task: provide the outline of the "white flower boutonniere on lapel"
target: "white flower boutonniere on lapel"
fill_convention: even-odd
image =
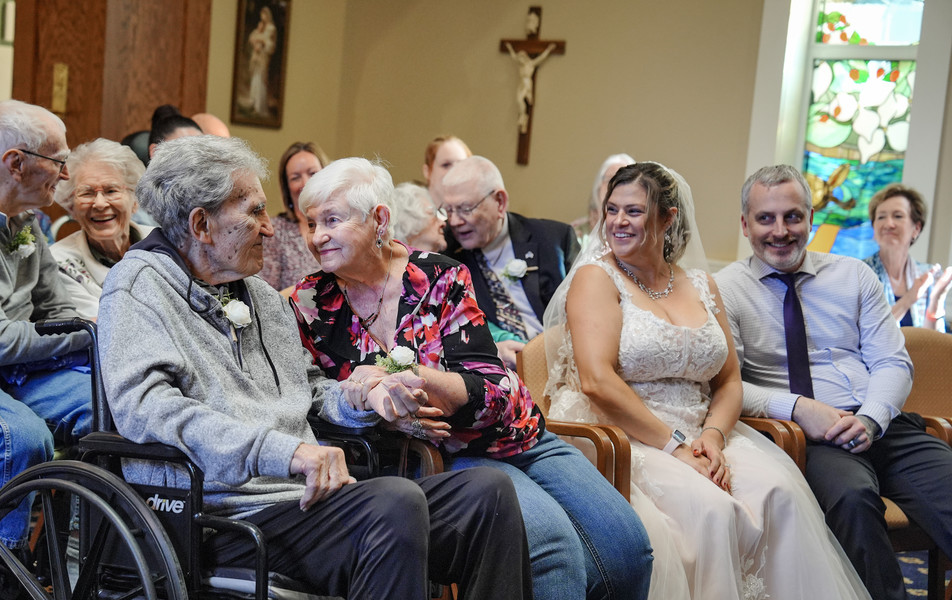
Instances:
[[[250,307],[242,301],[226,297],[223,300],[223,310],[226,317],[236,328],[241,328],[245,327],[251,323]]]
[[[26,258],[33,254],[36,249],[35,240],[36,239],[32,232],[32,228],[28,225],[19,231],[10,242],[8,246],[8,251],[13,254],[17,254],[22,258]]]
[[[527,262],[522,259],[514,258],[505,265],[504,276],[511,281],[515,282],[523,278],[530,271],[538,270],[538,266],[528,266]],[[531,253],[526,255],[527,258],[531,258]]]

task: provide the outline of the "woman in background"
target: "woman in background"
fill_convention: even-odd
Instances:
[[[67,160],[67,167],[70,177],[57,185],[54,198],[80,226],[80,230],[49,247],[59,266],[61,278],[80,315],[87,319],[96,319],[103,282],[112,266],[122,258],[131,245],[143,239],[153,228],[132,222],[132,216],[139,205],[134,194],[135,187],[145,168],[132,149],[110,140],[100,138],[74,148]]]
[[[278,168],[279,184],[285,211],[273,218],[274,237],[264,239],[264,266],[260,273],[262,278],[287,298],[301,278],[319,269],[319,265],[308,248],[306,240],[309,236],[307,230],[306,219],[297,207],[300,194],[307,181],[330,162],[325,154],[314,142],[295,142],[282,155]]]
[[[634,158],[627,154],[622,153],[611,155],[604,160],[595,178],[589,199],[587,216],[574,220],[572,224],[581,246],[584,247],[592,231],[594,231],[600,217],[602,203],[605,198],[609,182],[618,170],[622,167],[636,162]]]
[[[447,245],[444,235],[444,231],[446,219],[444,214],[435,207],[426,188],[411,182],[404,182],[395,187],[393,200],[394,214],[394,238],[404,242],[409,246],[423,251],[438,252],[444,251]]]
[[[865,260],[881,280],[894,317],[900,326],[913,326],[946,331],[945,314],[946,301],[952,282],[952,266],[942,270],[941,266],[917,262],[909,255],[909,250],[920,234],[926,223],[927,208],[921,195],[913,188],[897,183],[888,186],[876,193],[870,202],[869,212],[875,240],[879,246],[879,251]]]
[[[424,163],[422,169],[424,178],[433,203],[437,208],[443,205],[443,190],[442,179],[455,163],[472,156],[471,150],[460,138],[451,135],[435,137],[428,145],[425,150]]]

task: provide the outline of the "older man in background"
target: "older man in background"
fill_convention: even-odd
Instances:
[[[69,443],[88,432],[91,424],[90,379],[88,374],[75,371],[72,366],[85,362],[89,338],[85,333],[43,336],[36,332],[33,320],[79,317],[61,284],[57,266],[39,229],[33,210],[50,205],[57,183],[68,178],[65,161],[69,153],[63,121],[43,108],[13,100],[0,102],[0,265],[0,477],[0,487],[24,469],[52,458],[54,442]],[[25,502],[0,521],[0,543],[13,548],[24,547],[30,506]],[[4,573],[0,572],[0,597],[4,591]]]
[[[528,340],[541,333],[543,314],[549,301],[579,252],[577,239],[570,225],[547,219],[533,219],[508,211],[509,199],[501,173],[492,162],[482,156],[472,156],[455,164],[443,178],[444,209],[449,229],[446,234],[448,246],[445,253],[465,264],[471,272],[478,305],[486,315],[501,359],[511,367],[515,368],[515,354]]]

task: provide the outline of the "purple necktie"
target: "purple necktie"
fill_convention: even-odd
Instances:
[[[780,280],[788,287],[783,302],[785,336],[788,364],[788,376],[791,393],[815,399],[812,381],[803,313],[795,286],[796,278],[800,273],[774,273],[770,275]]]

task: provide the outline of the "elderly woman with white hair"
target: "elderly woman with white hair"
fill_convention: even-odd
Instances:
[[[262,530],[269,550],[269,569],[307,584],[311,593],[352,598],[425,598],[429,580],[458,584],[463,598],[528,598],[529,567],[525,539],[517,533],[523,526],[513,488],[505,477],[490,469],[434,475],[414,481],[388,476],[357,482],[349,475],[341,449],[318,444],[306,418],[311,409],[337,424],[361,425],[370,414],[352,410],[342,398],[340,384],[325,377],[302,346],[291,309],[277,291],[256,275],[263,263],[262,241],[273,234],[260,179],[266,172],[262,160],[240,139],[196,135],[161,144],[137,188],[137,197],[161,225],[114,266],[104,285],[99,324],[104,385],[118,432],[138,443],[161,442],[183,450],[205,473],[204,511],[253,523]],[[221,532],[203,545],[203,557],[215,564],[254,567],[254,542],[235,532]],[[126,464],[126,477],[140,484],[165,485],[183,482],[182,474],[161,464]],[[409,372],[402,381],[415,389],[421,383]]]
[[[57,186],[54,198],[80,226],[80,230],[52,245],[49,249],[59,265],[61,278],[80,315],[88,319],[96,319],[103,282],[111,267],[123,257],[131,245],[142,240],[153,228],[137,224],[131,220],[139,205],[133,191],[145,167],[130,148],[110,140],[100,138],[79,146],[72,151],[67,160],[70,177]]]
[[[478,306],[468,268],[442,254],[411,249],[391,237],[393,183],[387,170],[360,157],[337,160],[311,178],[299,198],[312,236],[310,247],[319,257],[322,270],[301,280],[291,298],[301,335],[315,362],[330,376],[339,380],[352,407],[361,410],[371,409],[405,433],[438,444],[450,471],[486,465],[505,472],[515,485],[528,537],[534,594],[536,598],[644,599],[651,569],[651,548],[637,513],[580,452],[546,430],[544,420],[520,378],[500,361],[485,316]],[[398,377],[407,372],[419,374],[422,390],[408,388]]]
[[[426,188],[411,182],[405,182],[395,186],[393,199],[394,217],[394,238],[405,242],[409,246],[423,251],[442,252],[447,246],[444,231],[446,221],[445,214],[436,208]]]

